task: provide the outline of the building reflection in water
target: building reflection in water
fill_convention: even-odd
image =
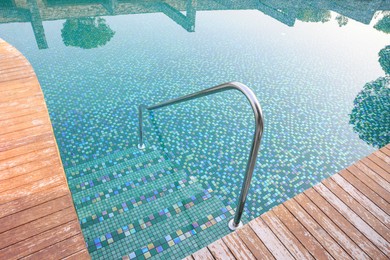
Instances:
[[[71,24],[75,25],[76,21],[82,25],[93,20],[95,24],[103,20],[93,19],[97,17],[130,14],[153,13],[163,13],[188,32],[195,32],[195,25],[196,11],[217,10],[258,10],[289,26],[294,26],[297,19],[306,22],[327,22],[331,18],[330,11],[334,11],[341,14],[335,18],[341,27],[346,24],[349,18],[365,24],[369,24],[377,11],[390,10],[390,1],[384,0],[360,1],[351,0],[345,1],[328,0],[324,1],[313,0],[309,1],[297,0],[292,1],[272,0],[215,0],[211,1],[191,0],[158,0],[152,1],[130,0],[0,0],[0,23],[23,22],[30,22],[36,39],[39,50],[48,48],[43,25],[43,21],[67,19],[64,30]],[[386,16],[376,25],[378,30],[390,31],[389,25],[390,17]],[[106,30],[107,37],[107,27],[100,25],[101,30]],[[91,17],[85,21],[79,19],[87,17]],[[96,47],[103,45],[99,43]]]

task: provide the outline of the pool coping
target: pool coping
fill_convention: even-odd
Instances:
[[[386,259],[390,252],[390,144],[384,147],[335,174],[289,200],[275,207],[233,232],[185,258],[186,260],[199,259],[315,259],[349,258],[356,259]]]
[[[42,90],[31,64],[19,51],[0,38],[0,185],[0,259],[30,258],[73,259],[90,259],[83,236],[67,182]]]

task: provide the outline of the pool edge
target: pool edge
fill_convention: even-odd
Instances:
[[[351,257],[371,257],[384,260],[390,251],[387,231],[388,231],[390,208],[388,208],[390,196],[390,144],[387,145],[342,170],[294,197],[270,210],[246,224],[241,228],[216,241],[185,258],[186,260],[195,259],[273,259],[298,258],[296,259]],[[331,246],[332,242],[337,246]]]
[[[70,192],[44,97],[39,82],[31,65],[25,57],[15,48],[0,38],[0,90],[1,94],[0,99],[1,106],[0,117],[0,218],[2,225],[0,232],[0,259],[28,257],[38,258],[40,257],[90,259],[81,230]]]

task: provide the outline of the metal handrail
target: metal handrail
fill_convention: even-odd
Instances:
[[[143,140],[143,127],[142,118],[144,109],[151,111],[164,107],[195,99],[228,90],[236,89],[245,95],[249,102],[253,110],[255,119],[255,130],[249,157],[246,169],[246,172],[242,186],[240,195],[234,219],[230,220],[228,225],[231,230],[234,230],[243,225],[241,220],[246,200],[258,153],[263,132],[264,122],[261,107],[254,93],[250,88],[243,84],[238,82],[229,82],[203,90],[198,92],[174,99],[173,99],[151,106],[139,105],[139,140],[138,149],[144,149],[145,147]]]

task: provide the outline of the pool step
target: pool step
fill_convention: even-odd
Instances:
[[[136,237],[136,233],[145,232],[149,232],[152,226],[158,225],[159,223],[163,222],[169,218],[171,218],[180,214],[184,214],[184,212],[189,210],[193,207],[211,198],[211,191],[206,190],[196,194],[180,200],[173,204],[167,207],[160,207],[160,209],[141,218],[137,218],[127,222],[121,225],[117,225],[117,227],[109,232],[101,234],[88,241],[88,249],[91,253],[103,247],[126,238],[131,235]],[[104,222],[104,219],[99,220]],[[113,238],[112,241],[108,239]],[[123,214],[122,212],[117,214]]]
[[[184,179],[170,184],[166,184],[160,188],[151,189],[145,193],[133,194],[128,194],[128,196],[121,196],[121,198],[116,198],[115,201],[106,203],[90,209],[88,211],[84,211],[79,215],[81,226],[88,228],[88,227],[97,224],[93,228],[103,226],[108,227],[113,222],[123,221],[124,218],[131,219],[141,216],[145,214],[150,214],[156,211],[171,201],[177,201],[188,195],[188,193],[193,191],[195,187],[191,187],[197,180],[189,180]],[[89,230],[84,230],[88,233],[89,233]],[[187,192],[188,188],[191,190]]]
[[[187,171],[178,167],[177,162],[171,160],[154,146],[148,150],[138,151],[132,149],[109,156],[93,163],[87,163],[67,170],[71,177],[68,177],[69,185],[88,249],[94,259],[109,259],[134,256],[146,258],[155,254],[161,256],[167,251],[171,250],[180,243],[186,240],[196,239],[196,235],[205,229],[223,222],[232,210],[225,207],[222,201],[217,197],[213,197],[214,191],[211,187],[200,182]],[[217,210],[225,212],[216,214]],[[228,228],[225,222],[224,227]]]
[[[74,179],[77,179],[90,174],[104,170],[110,169],[110,167],[139,158],[146,154],[150,154],[153,151],[157,150],[156,146],[148,146],[148,148],[144,150],[140,150],[135,147],[130,148],[126,150],[120,151],[98,159],[81,164],[73,167],[67,168],[65,170],[68,180],[68,182],[73,182]]]
[[[93,259],[106,259],[111,257],[113,259],[119,259],[126,256],[132,259],[136,256],[142,259],[152,256],[158,257],[160,253],[165,253],[178,247],[182,243],[191,241],[192,246],[198,244],[204,246],[197,241],[203,230],[218,226],[218,229],[226,231],[227,227],[226,222],[231,216],[233,212],[230,207],[225,208],[219,200],[212,196],[212,193],[205,193],[200,198],[200,194],[189,197],[182,201],[174,204],[157,212],[135,220],[111,230],[106,233],[102,233],[88,241],[88,248]],[[176,257],[178,260],[186,255],[184,250],[182,255]]]
[[[137,161],[133,162],[134,161],[127,162],[113,166],[111,168],[96,172],[83,178],[82,182],[78,179],[69,182],[69,186],[72,193],[77,193],[105,183],[107,184],[111,181],[131,175],[140,170],[147,168],[165,161],[165,158],[157,152],[154,152],[150,155],[144,156],[140,159],[137,158]]]
[[[166,254],[174,255],[175,259],[180,259],[186,256],[188,248],[182,251],[178,249],[182,246],[189,246],[192,248],[203,245],[202,243],[207,240],[205,236],[202,242],[199,238],[205,235],[213,239],[212,235],[203,233],[204,230],[213,228],[218,234],[222,229],[225,233],[227,228],[226,221],[232,217],[233,212],[230,208],[227,208],[220,204],[216,198],[213,198],[206,201],[199,207],[195,207],[185,212],[188,216],[183,215],[178,217],[176,220],[172,219],[171,223],[166,223],[158,228],[162,232],[155,232],[158,236],[152,235],[140,243],[134,245],[127,243],[129,247],[121,251],[122,255],[118,257],[125,259],[148,258],[153,256],[156,258],[167,259],[163,256]],[[209,208],[215,208],[216,204],[221,207],[210,211]]]

